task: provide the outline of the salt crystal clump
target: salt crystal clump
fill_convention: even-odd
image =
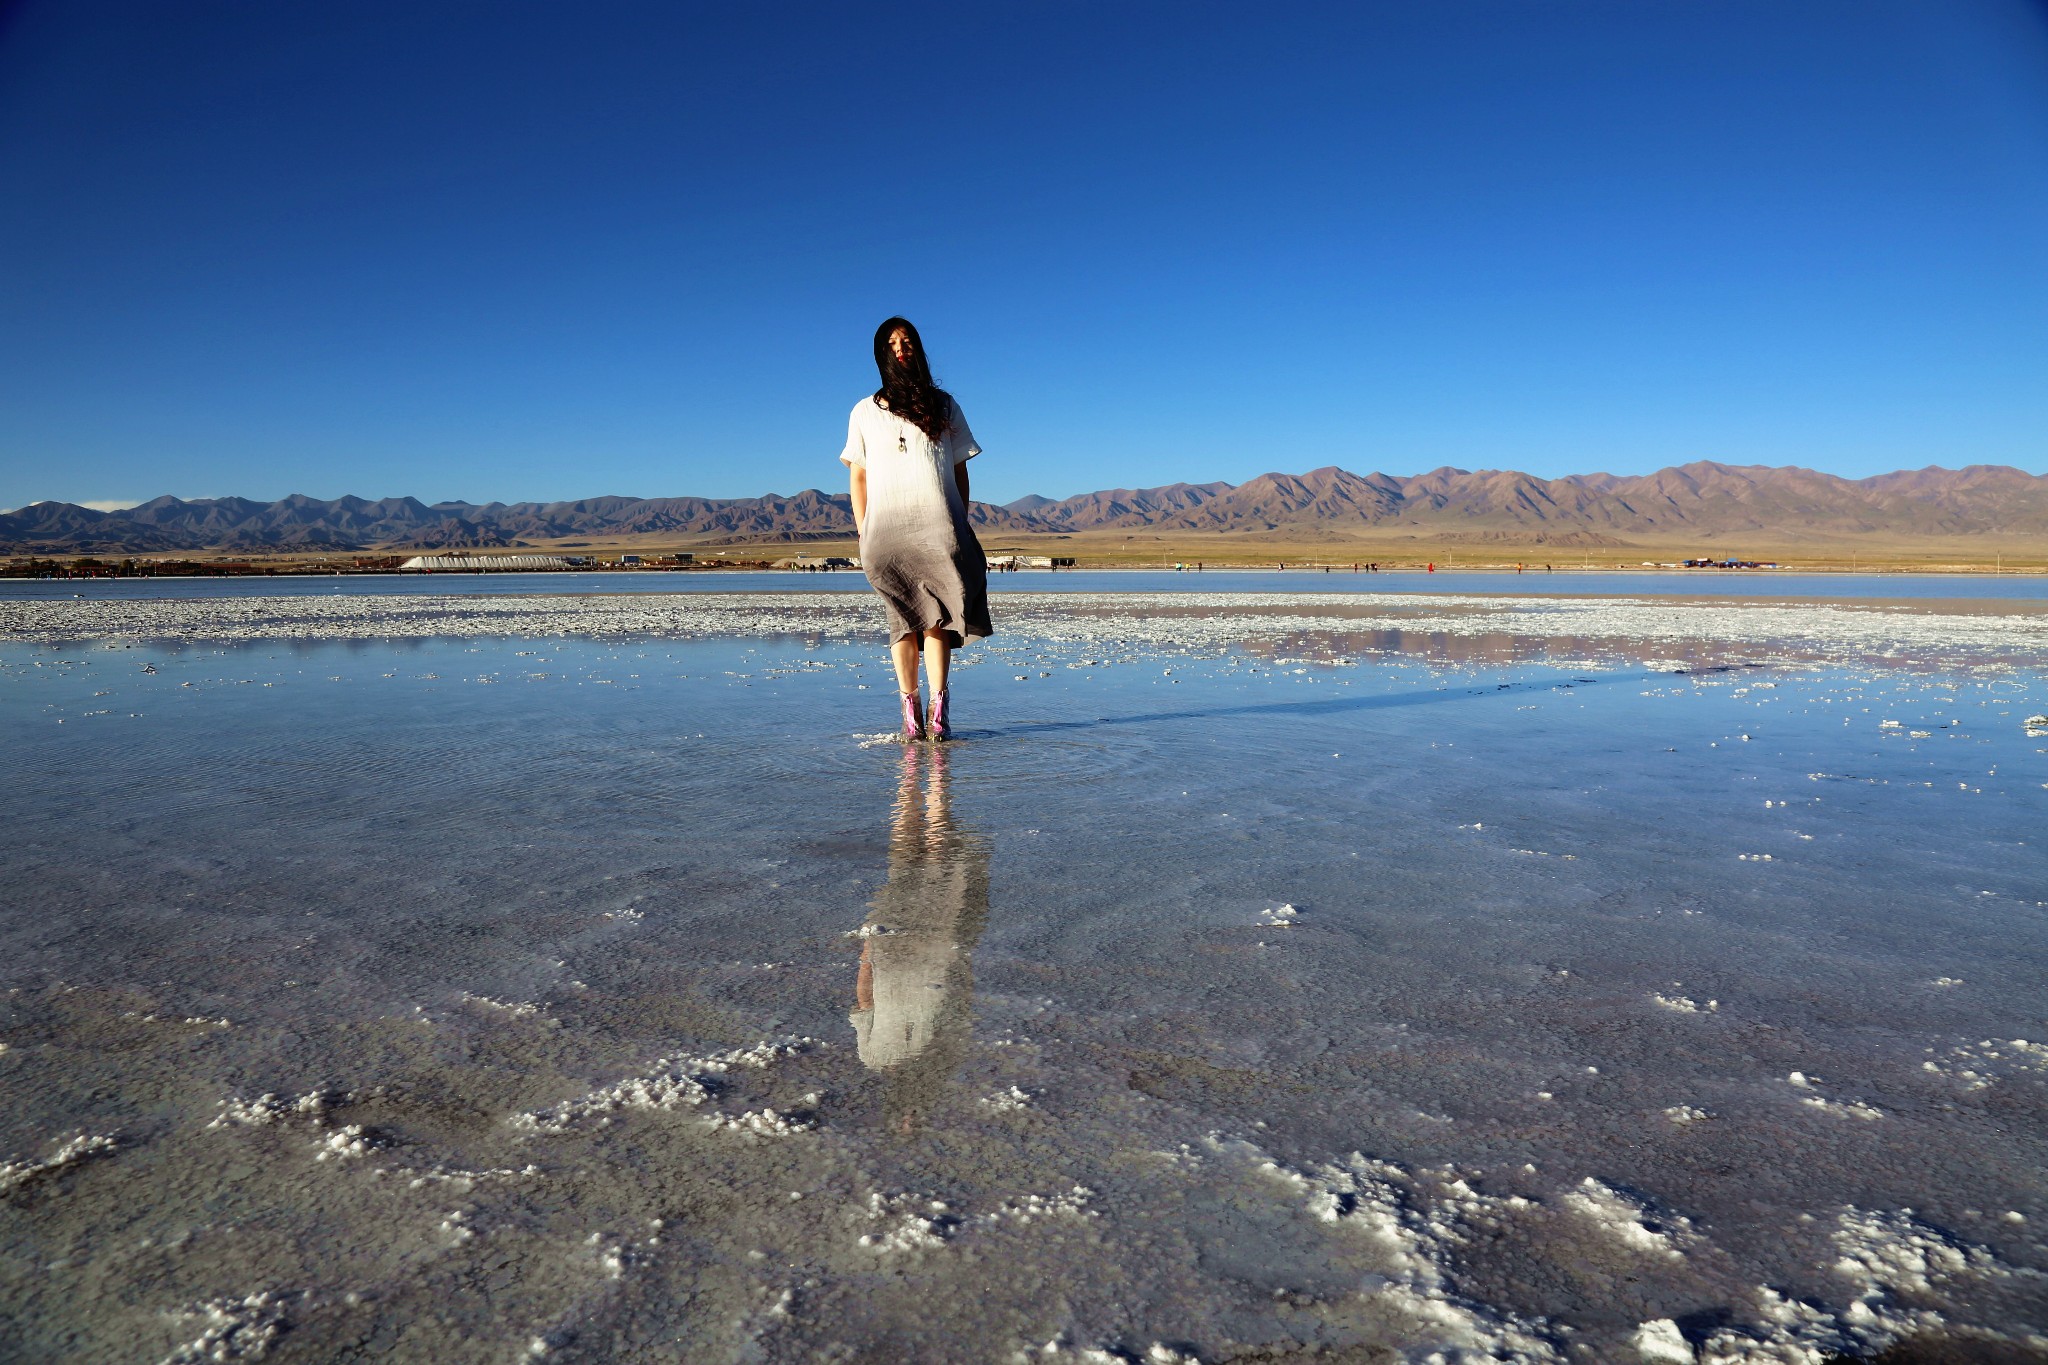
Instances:
[[[531,1017],[540,1013],[540,1005],[527,1002],[509,1002],[464,991],[461,997],[463,1002],[480,1006],[484,1008],[521,1017]]]
[[[620,1279],[628,1266],[639,1262],[640,1258],[622,1243],[615,1240],[608,1242],[602,1233],[592,1232],[584,1245],[593,1249],[592,1255],[596,1264],[606,1277],[615,1280]],[[658,1239],[650,1239],[651,1243],[658,1244]]]
[[[345,1160],[362,1157],[377,1147],[384,1145],[382,1141],[368,1134],[362,1126],[350,1124],[332,1133],[321,1144],[315,1155],[317,1161],[337,1159]]]
[[[1871,1300],[1887,1293],[1927,1294],[1934,1288],[1934,1281],[1972,1271],[1995,1278],[2010,1274],[1985,1248],[1964,1244],[1913,1218],[1911,1208],[1890,1212],[1868,1212],[1851,1205],[1839,1213],[1832,1239],[1841,1254],[1833,1269],[1858,1282],[1862,1300]]]
[[[222,1129],[231,1125],[246,1126],[263,1126],[296,1118],[309,1120],[316,1127],[323,1126],[328,1109],[348,1103],[355,1096],[345,1091],[314,1090],[292,1100],[284,1100],[272,1092],[266,1092],[252,1100],[230,1097],[217,1102],[220,1113],[205,1127],[209,1131]]]
[[[1283,904],[1277,907],[1271,907],[1262,911],[1257,922],[1261,927],[1294,927],[1298,922],[1299,911],[1291,904]]]
[[[1006,1200],[992,1213],[976,1221],[993,1224],[1008,1221],[1027,1223],[1052,1217],[1093,1218],[1099,1216],[1087,1206],[1094,1193],[1090,1188],[1077,1184],[1067,1192],[1046,1196],[1027,1194]]]
[[[1121,1348],[1071,1347],[1057,1337],[1036,1348],[1018,1352],[1011,1358],[1015,1361],[1027,1363],[1034,1360],[1049,1362],[1072,1361],[1085,1365],[1132,1365],[1133,1357]],[[1143,1356],[1143,1365],[1202,1365],[1198,1357],[1177,1351],[1160,1343],[1153,1343]]]
[[[1702,1121],[1712,1118],[1712,1112],[1689,1105],[1679,1105],[1668,1108],[1663,1111],[1665,1117],[1675,1123],[1686,1123]]]
[[[510,1122],[527,1131],[562,1132],[586,1119],[596,1117],[602,1125],[614,1113],[631,1110],[669,1111],[700,1106],[712,1097],[712,1090],[699,1078],[720,1075],[736,1068],[759,1070],[817,1045],[817,1040],[806,1037],[771,1042],[696,1058],[662,1058],[654,1062],[645,1075],[630,1077],[603,1088],[544,1109],[517,1115]]]
[[[1675,1322],[1670,1319],[1659,1319],[1641,1324],[1631,1340],[1644,1361],[1660,1365],[1694,1365],[1696,1357],[1692,1347],[1684,1338]]]
[[[1818,1096],[1804,1098],[1800,1102],[1804,1105],[1835,1115],[1870,1120],[1875,1120],[1883,1117],[1883,1111],[1858,1101],[1834,1101]]]
[[[983,1097],[978,1102],[981,1106],[996,1112],[1012,1112],[1025,1109],[1033,1096],[1012,1084],[1007,1090]]]
[[[1653,993],[1650,998],[1661,1007],[1680,1013],[1693,1013],[1716,1012],[1718,1008],[1718,1000],[1710,999],[1703,1005],[1687,997],[1681,996],[1676,997]]]
[[[1838,1313],[1782,1294],[1766,1285],[1756,1289],[1754,1326],[1719,1328],[1701,1345],[1698,1358],[1705,1365],[1727,1365],[1755,1361],[1812,1362],[1831,1352],[1861,1357],[1880,1352],[1900,1338],[1920,1333],[1945,1332],[1949,1325],[1938,1311],[1900,1306],[1898,1296],[1936,1297],[1947,1282],[1967,1278],[1982,1282],[2038,1277],[2038,1272],[2004,1266],[1984,1248],[1961,1243],[1912,1217],[1912,1211],[1870,1212],[1848,1205],[1838,1214],[1831,1238],[1839,1255],[1831,1270],[1848,1284],[1855,1297]],[[1995,1341],[2011,1339],[1979,1330],[1971,1334]]]
[[[178,1319],[196,1319],[205,1324],[200,1336],[167,1356],[161,1365],[193,1365],[261,1358],[289,1325],[288,1307],[303,1295],[265,1291],[238,1299],[218,1298],[169,1315]]]
[[[1942,1060],[1922,1062],[1922,1070],[1962,1080],[1970,1091],[1984,1090],[2013,1072],[2048,1070],[2048,1045],[2017,1039],[2002,1042],[1986,1039],[1979,1042],[1951,1048]],[[1963,984],[1943,977],[1936,984]]]
[[[860,1236],[859,1245],[881,1254],[890,1254],[929,1250],[941,1247],[959,1222],[944,1201],[932,1200],[906,1193],[886,1197],[877,1192],[870,1195],[868,1213],[869,1219],[886,1221],[888,1226],[877,1232]]]
[[[964,1219],[945,1202],[907,1193],[890,1196],[872,1193],[868,1205],[868,1218],[887,1222],[886,1228],[860,1236],[859,1245],[883,1254],[927,1250],[941,1246],[961,1229],[975,1226],[989,1228],[1009,1223],[1029,1224],[1050,1219],[1092,1219],[1099,1215],[1087,1206],[1095,1191],[1078,1184],[1067,1191],[1050,1195],[1024,1194],[1004,1200],[994,1211]]]
[[[1467,1227],[1496,1224],[1504,1214],[1532,1207],[1526,1198],[1483,1196],[1451,1171],[1415,1172],[1354,1152],[1342,1162],[1300,1170],[1287,1167],[1251,1144],[1209,1139],[1213,1154],[1249,1162],[1260,1174],[1306,1195],[1306,1211],[1335,1230],[1362,1237],[1381,1252],[1383,1282],[1374,1292],[1375,1302],[1413,1318],[1414,1330],[1446,1349],[1445,1359],[1468,1351],[1483,1359],[1553,1362],[1562,1359],[1538,1323],[1531,1323],[1459,1297],[1450,1289],[1448,1271],[1451,1249],[1467,1240]]]
[[[1589,1176],[1583,1179],[1579,1187],[1563,1196],[1562,1204],[1587,1218],[1634,1250],[1677,1260],[1701,1240],[1688,1218],[1656,1211],[1648,1204]]]
[[[465,1191],[481,1181],[518,1178],[538,1178],[544,1175],[540,1167],[529,1164],[521,1168],[499,1168],[472,1170],[438,1165],[424,1170],[405,1167],[391,1169],[387,1172],[408,1180],[408,1188],[417,1189],[438,1183],[458,1184]]]
[[[755,1111],[746,1111],[736,1115],[714,1115],[710,1121],[713,1127],[755,1136],[786,1136],[815,1129],[815,1122],[782,1114],[771,1108]]]
[[[0,1194],[8,1193],[34,1180],[95,1156],[112,1152],[118,1145],[113,1136],[80,1134],[67,1140],[49,1157],[40,1161],[29,1160],[0,1163]]]

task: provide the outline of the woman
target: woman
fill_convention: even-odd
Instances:
[[[968,460],[980,452],[958,404],[934,383],[918,332],[907,320],[893,316],[874,335],[874,353],[882,387],[853,407],[842,462],[849,467],[851,499],[863,569],[887,610],[906,740],[948,739],[952,732],[948,671],[951,651],[969,637],[990,636],[984,555],[968,519]],[[920,650],[934,698],[928,718],[921,705],[917,673]]]

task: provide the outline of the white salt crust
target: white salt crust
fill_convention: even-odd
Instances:
[[[1911,1217],[1913,1211],[1869,1212],[1848,1205],[1837,1214],[1831,1240],[1840,1254],[1832,1269],[1848,1291],[1846,1305],[1836,1312],[1784,1296],[1772,1288],[1759,1286],[1756,1297],[1757,1324],[1747,1329],[1720,1328],[1701,1343],[1697,1358],[1704,1365],[1746,1365],[1750,1362],[1788,1362],[1794,1365],[1818,1365],[1827,1351],[1863,1355],[1880,1351],[1908,1334],[1937,1331],[1948,1325],[1939,1312],[1901,1306],[1897,1296],[1934,1294],[1947,1282],[1968,1278],[1986,1281],[2041,1277],[2035,1272],[2006,1267],[1983,1248],[1961,1243]],[[1979,1331],[1972,1334],[1984,1340],[2014,1340],[1998,1333]]]
[[[249,1101],[235,1096],[218,1101],[219,1113],[206,1126],[206,1132],[238,1127],[264,1127],[283,1123],[302,1122],[323,1133],[314,1146],[315,1161],[359,1159],[387,1144],[358,1124],[348,1124],[326,1132],[328,1110],[351,1102],[356,1097],[348,1092],[316,1090],[289,1101],[268,1092]]]
[[[1939,1057],[1922,1063],[1922,1070],[1959,1080],[1966,1091],[1981,1091],[2018,1072],[2048,1072],[2048,1045],[2021,1039],[2001,1041],[1985,1039],[1976,1043],[1952,1047]],[[1961,985],[1960,981],[1943,978],[1936,985]]]
[[[1229,594],[1008,593],[1002,598],[1005,636],[1065,643],[1229,648],[1242,640],[1248,621],[1264,636],[1397,630],[1458,636],[1504,633],[1644,642],[1783,642],[1826,653],[1920,657],[1970,655],[2039,657],[2048,647],[2048,616],[1963,614],[1888,607],[1614,598],[1527,598],[1484,596]],[[745,593],[398,597],[371,595],[172,600],[0,601],[0,637],[23,642],[114,640],[384,639],[463,636],[689,638],[801,634],[865,642],[872,638],[879,616],[864,594]]]
[[[1452,1170],[1411,1170],[1354,1154],[1343,1162],[1295,1171],[1248,1144],[1210,1139],[1207,1156],[1161,1153],[1179,1165],[1222,1157],[1251,1162],[1263,1174],[1303,1193],[1305,1208],[1320,1221],[1366,1236],[1388,1255],[1391,1284],[1370,1292],[1394,1296],[1443,1341],[1428,1359],[1554,1362],[1565,1360],[1564,1329],[1503,1314],[1459,1296],[1452,1282],[1456,1255],[1474,1234],[1511,1217],[1526,1220],[1552,1216],[1543,1201],[1480,1194]],[[1829,1240],[1838,1254],[1830,1269],[1844,1290],[1825,1305],[1796,1300],[1765,1284],[1729,1304],[1737,1321],[1691,1343],[1668,1318],[1642,1323],[1630,1339],[1641,1359],[1717,1365],[1820,1365],[1828,1353],[1870,1354],[1912,1334],[1950,1328],[1939,1311],[1902,1304],[1901,1295],[1925,1301],[1961,1281],[2048,1280],[2036,1271],[2003,1265],[1984,1247],[1968,1245],[1914,1219],[1911,1210],[1872,1212],[1848,1206],[1835,1213]],[[1552,1207],[1589,1225],[1628,1253],[1670,1263],[1713,1253],[1706,1235],[1689,1219],[1590,1176],[1558,1195]],[[1981,1328],[1964,1329],[1978,1340],[2016,1340],[2046,1346],[2037,1328],[2021,1327],[2009,1336]]]
[[[1561,1202],[1630,1250],[1676,1260],[1698,1247],[1702,1240],[1686,1217],[1653,1209],[1647,1201],[1628,1195],[1589,1176],[1584,1178],[1579,1187],[1563,1196]]]
[[[205,1126],[210,1131],[235,1126],[266,1126],[282,1121],[304,1119],[316,1126],[322,1126],[327,1109],[346,1103],[352,1096],[345,1093],[316,1090],[287,1101],[269,1091],[251,1100],[231,1096],[218,1102],[219,1114]]]
[[[304,1296],[300,1293],[264,1291],[239,1298],[221,1298],[197,1304],[169,1315],[181,1321],[196,1321],[202,1328],[199,1336],[163,1359],[162,1365],[205,1365],[209,1362],[228,1362],[259,1359],[266,1355],[290,1324],[289,1310]]]
[[[1024,1194],[1005,1199],[989,1212],[968,1216],[957,1211],[947,1202],[908,1192],[889,1194],[871,1192],[865,1210],[870,1221],[883,1224],[879,1229],[860,1235],[857,1245],[882,1255],[936,1250],[962,1231],[1013,1224],[1026,1225],[1051,1219],[1089,1220],[1099,1215],[1088,1206],[1095,1191],[1077,1184],[1069,1190],[1051,1195]]]
[[[712,1116],[709,1121],[713,1127],[757,1137],[780,1137],[812,1130],[817,1126],[814,1121],[781,1114],[771,1107],[732,1115],[721,1114]]]
[[[633,1110],[671,1111],[698,1107],[712,1098],[712,1091],[700,1078],[725,1074],[734,1069],[759,1069],[822,1044],[815,1039],[802,1036],[699,1057],[659,1058],[644,1073],[545,1109],[514,1116],[511,1121],[514,1127],[536,1132],[562,1133],[588,1119],[605,1126],[613,1114]],[[740,1128],[760,1134],[781,1134],[800,1130],[798,1125],[769,1109],[755,1116],[717,1116],[713,1125]]]
[[[1908,1335],[1941,1331],[1950,1326],[1938,1311],[1902,1306],[1898,1297],[1938,1295],[1949,1283],[1962,1280],[2003,1281],[2044,1278],[2034,1271],[2005,1266],[1983,1248],[1962,1243],[1912,1218],[1912,1211],[1870,1212],[1849,1205],[1836,1214],[1830,1240],[1839,1254],[1831,1269],[1846,1291],[1835,1309],[1791,1298],[1769,1286],[1757,1286],[1750,1307],[1754,1319],[1745,1325],[1719,1327],[1693,1347],[1668,1318],[1643,1323],[1632,1340],[1645,1361],[1695,1361],[1702,1365],[1819,1365],[1832,1352],[1860,1357],[1880,1351]],[[2019,1341],[2037,1347],[2048,1344],[2036,1330],[2021,1325],[2012,1335],[1974,1328],[1960,1335],[1986,1341]]]
[[[534,1017],[540,1014],[542,1006],[529,1002],[509,1002],[464,991],[461,996],[462,1002],[517,1017]]]
[[[1202,1365],[1198,1356],[1181,1352],[1158,1342],[1151,1343],[1141,1358],[1115,1347],[1080,1347],[1068,1345],[1059,1337],[1039,1347],[1015,1353],[1010,1359],[1018,1365],[1028,1365],[1032,1362],[1077,1362],[1081,1365],[1133,1365],[1136,1361],[1146,1365]]]
[[[0,1196],[9,1193],[35,1180],[96,1156],[109,1154],[117,1148],[117,1141],[111,1136],[80,1133],[67,1140],[50,1156],[41,1160],[25,1160],[0,1163]]]
[[[1013,1084],[1006,1090],[982,1097],[977,1101],[980,1106],[993,1112],[1014,1112],[1028,1108],[1033,1096]]]
[[[1804,1105],[1832,1115],[1868,1120],[1875,1120],[1883,1117],[1883,1111],[1859,1101],[1834,1101],[1821,1097],[1805,1097],[1800,1102]]]
[[[1342,1161],[1298,1171],[1278,1162],[1251,1143],[1210,1138],[1207,1148],[1216,1157],[1241,1162],[1303,1195],[1306,1210],[1317,1219],[1374,1244],[1386,1256],[1385,1283],[1370,1290],[1382,1304],[1413,1320],[1418,1334],[1432,1336],[1444,1359],[1476,1359],[1533,1365],[1563,1360],[1546,1325],[1500,1313],[1454,1294],[1447,1270],[1453,1249],[1465,1242],[1470,1226],[1492,1221],[1502,1212],[1529,1207],[1527,1199],[1481,1195],[1453,1171],[1413,1172],[1354,1152]]]

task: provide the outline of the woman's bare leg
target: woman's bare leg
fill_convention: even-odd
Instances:
[[[947,690],[951,646],[949,637],[945,631],[926,631],[924,637],[923,645],[925,673],[935,696]],[[914,676],[915,662],[911,664]]]
[[[891,655],[900,693],[907,695],[915,694],[918,689],[918,661],[920,640],[917,634],[907,634],[891,642]]]

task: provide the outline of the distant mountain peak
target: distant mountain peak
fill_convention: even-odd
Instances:
[[[1852,481],[1800,467],[1739,466],[1701,459],[1636,477],[1597,473],[1546,480],[1515,470],[1468,471],[1445,465],[1415,476],[1359,475],[1331,464],[1301,474],[1270,471],[1239,485],[1217,482],[1103,490],[1058,500],[1031,493],[1004,506],[973,504],[975,525],[997,531],[1063,533],[1122,528],[1180,532],[1356,534],[1399,528],[1400,534],[1567,544],[1627,545],[1630,537],[1844,536],[1949,537],[1992,533],[2048,539],[2048,478],[2003,465],[1931,466]],[[235,497],[184,500],[167,494],[115,513],[47,500],[0,515],[0,553],[155,553],[219,548],[322,551],[420,546],[490,547],[602,536],[673,536],[681,540],[808,540],[852,535],[849,498],[812,489],[740,499],[598,497],[551,503],[423,503],[409,496],[370,501],[353,494],[327,501],[296,493],[268,504]]]

